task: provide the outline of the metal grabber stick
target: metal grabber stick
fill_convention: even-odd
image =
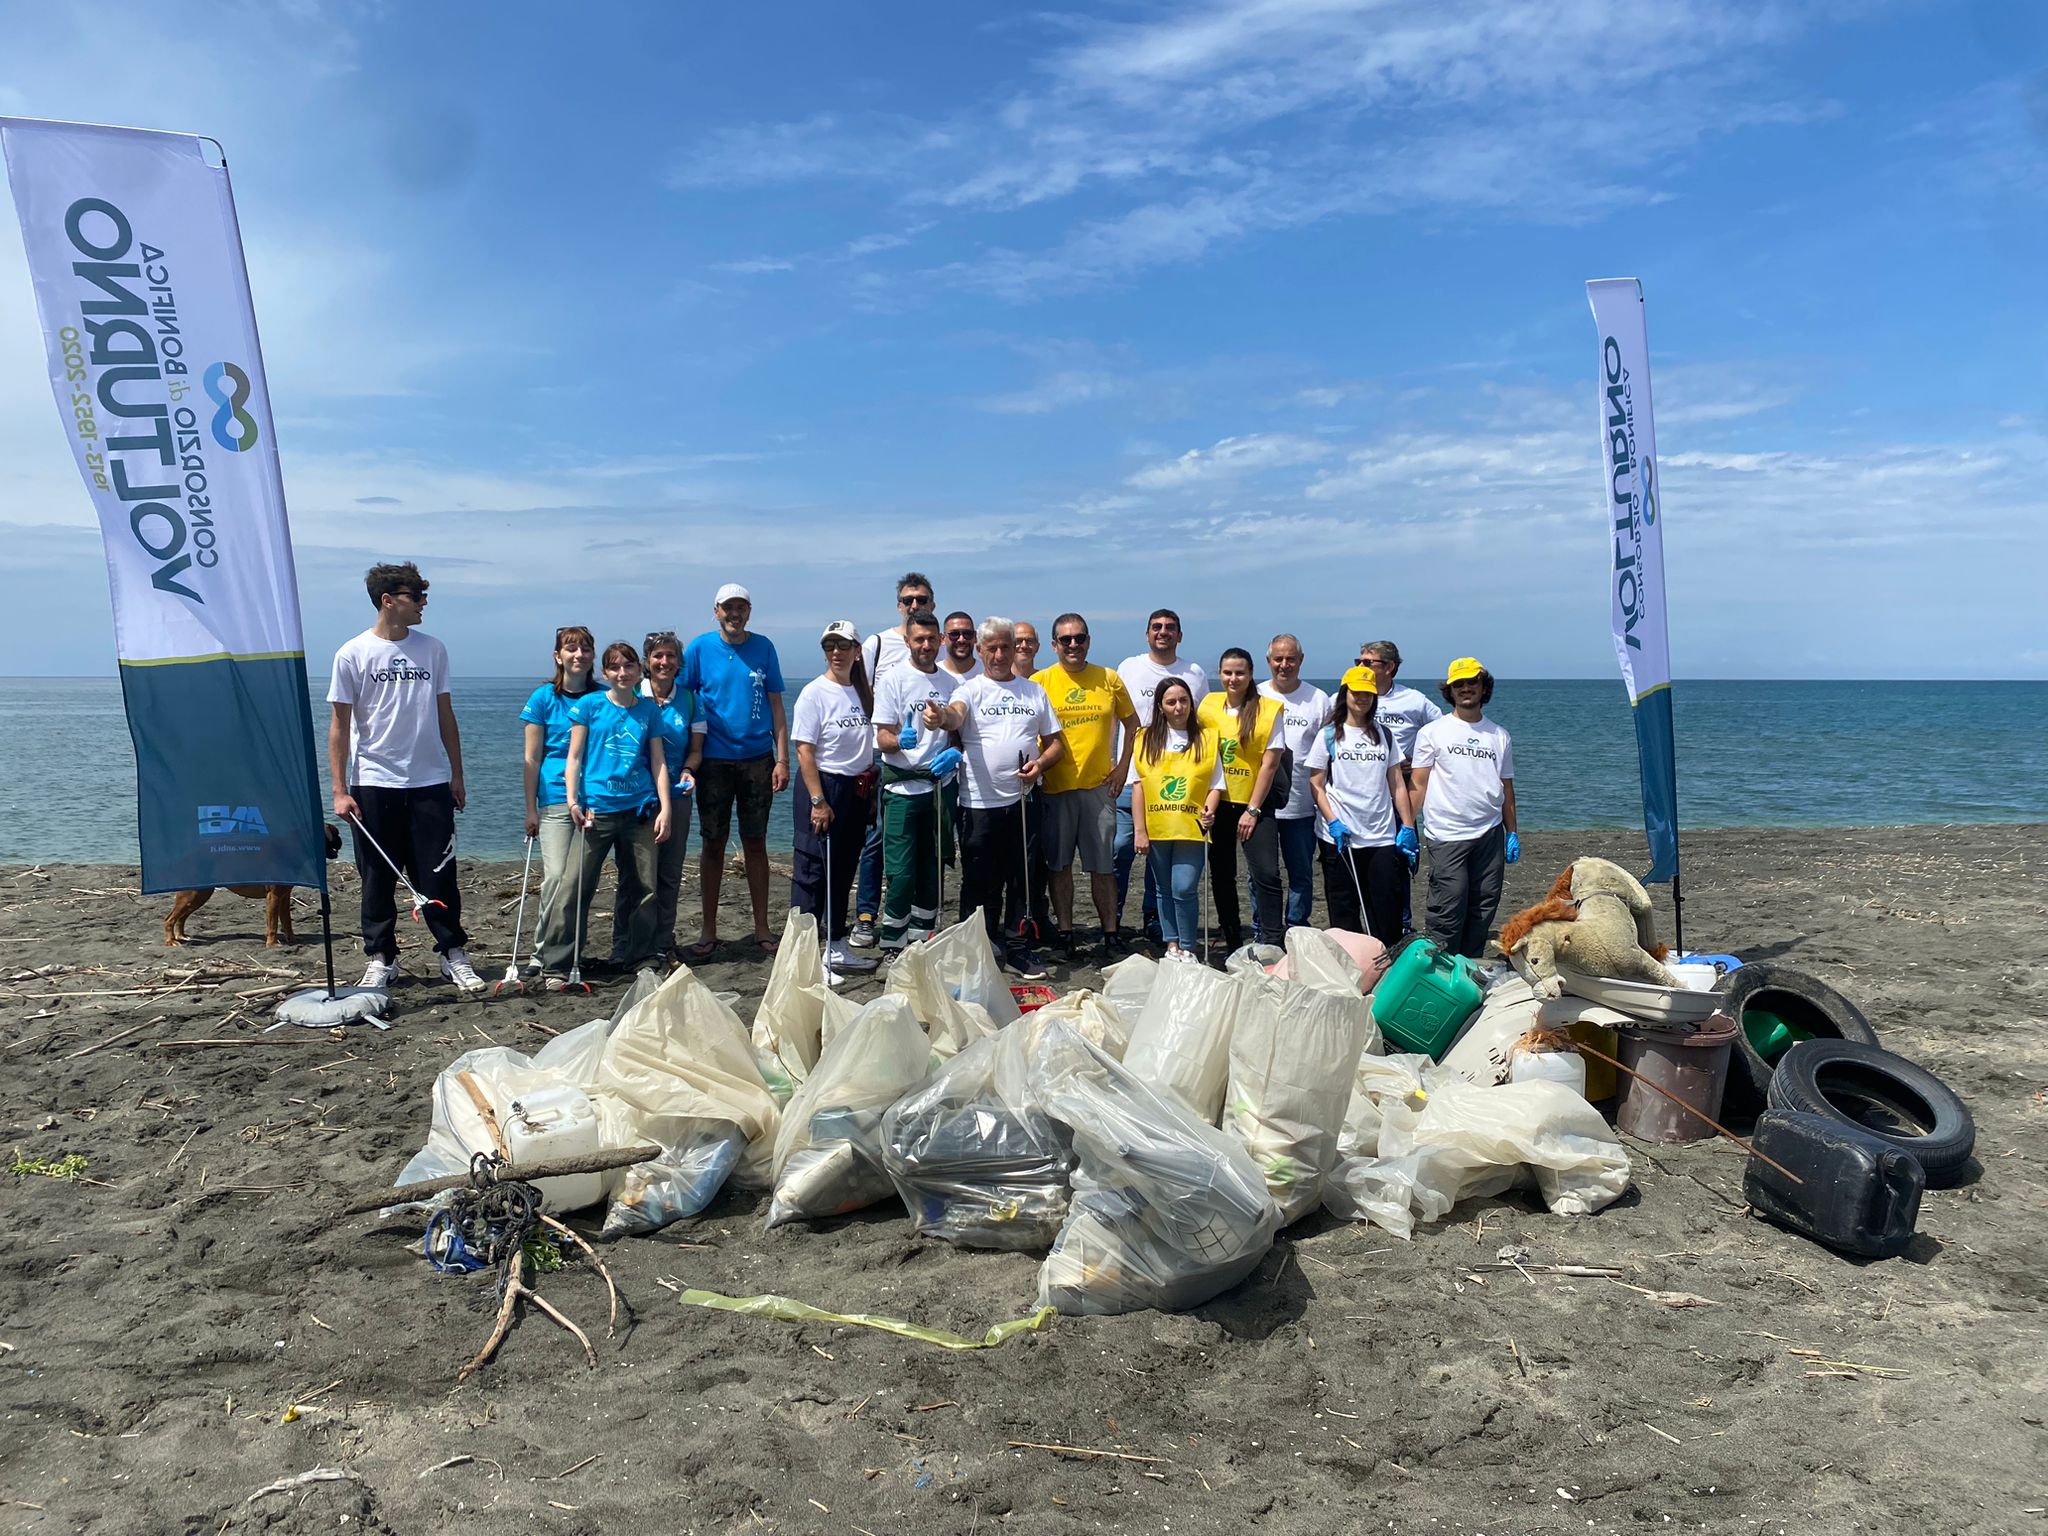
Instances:
[[[414,921],[422,921],[422,911],[430,906],[446,909],[446,903],[438,899],[424,898],[410,882],[396,863],[368,830],[358,814],[351,812],[348,817],[387,866],[412,899]]]
[[[509,986],[520,992],[524,992],[524,984],[520,977],[520,942],[523,929],[523,914],[527,896],[535,839],[531,834],[525,840],[525,856],[522,872],[518,910],[515,922],[515,933],[509,962],[504,976],[493,988],[494,997]]]
[[[835,972],[832,963],[832,844],[831,829],[829,825],[822,834],[815,833],[822,841],[824,850],[825,884],[823,899],[824,916],[821,947],[821,963],[826,983],[830,986],[839,986],[844,979]]]
[[[1198,958],[1200,963],[1206,966],[1209,962],[1209,909],[1210,885],[1208,870],[1213,822],[1212,827],[1203,828],[1201,866],[1199,880],[1201,906],[1201,949]]]
[[[1020,832],[1020,912],[1018,924],[1020,942],[1030,948],[1034,943],[1031,910],[1031,869],[1028,818],[1028,806],[1032,785],[1026,781],[1018,804]],[[1019,775],[1031,759],[1031,753],[1019,750]]]
[[[578,834],[575,852],[577,864],[576,901],[572,942],[572,962],[564,990],[581,990],[588,993],[592,990],[580,975],[580,950],[583,931],[587,921],[587,909],[583,896],[583,873],[586,862],[587,840],[587,828],[579,817],[577,821]]]
[[[1337,850],[1350,875],[1358,905],[1359,922],[1362,930],[1369,931],[1366,906],[1358,874],[1355,860],[1350,849],[1340,843]]]

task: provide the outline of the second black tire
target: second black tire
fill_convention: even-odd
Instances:
[[[1819,1039],[1797,1043],[1780,1058],[1768,1089],[1771,1108],[1806,1112],[1853,1124],[1915,1158],[1931,1187],[1954,1183],[1964,1174],[1974,1151],[1974,1122],[1966,1106],[1939,1078],[1911,1061],[1871,1044]]]
[[[1876,1033],[1857,1005],[1828,984],[1804,972],[1774,962],[1762,961],[1743,965],[1727,981],[1721,1010],[1741,1022],[1746,1009],[1765,1010],[1817,1039],[1839,1039],[1872,1046],[1879,1045]],[[1749,1042],[1746,1031],[1738,1031],[1730,1067],[1731,1108],[1762,1109],[1766,1104],[1775,1064],[1761,1056]]]

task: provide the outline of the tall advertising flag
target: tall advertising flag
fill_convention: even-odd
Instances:
[[[1609,575],[1614,643],[1635,723],[1646,831],[1653,863],[1646,882],[1676,881],[1679,871],[1676,777],[1665,582],[1652,401],[1643,296],[1639,279],[1590,280],[1586,286],[1600,341],[1599,407],[1606,480],[1603,498],[1611,556]]]
[[[228,174],[196,136],[0,117],[0,144],[25,243],[60,420],[99,518],[110,577],[117,656],[136,761],[143,891],[271,882],[325,888],[323,829],[295,572],[268,395]]]

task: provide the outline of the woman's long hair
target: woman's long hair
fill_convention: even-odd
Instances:
[[[1335,702],[1334,717],[1335,739],[1342,741],[1347,726],[1350,722],[1350,701],[1354,696],[1347,687],[1340,685]],[[1377,710],[1377,694],[1362,692],[1355,696],[1368,700],[1370,705],[1362,729],[1367,739],[1376,745],[1381,743],[1382,735],[1376,722]]]
[[[1202,736],[1202,727],[1196,715],[1192,692],[1185,680],[1174,675],[1161,680],[1155,690],[1152,715],[1142,734],[1141,747],[1146,762],[1154,764],[1167,749],[1168,733],[1172,729],[1167,720],[1163,706],[1169,690],[1177,687],[1189,696],[1189,714],[1186,728],[1190,750],[1199,753]]]
[[[590,667],[586,665],[581,681],[582,687],[571,688],[564,677],[566,667],[558,661],[549,683],[558,695],[566,697],[578,697],[598,689],[599,685]],[[595,656],[594,636],[588,628],[578,625],[558,627],[553,650],[558,653],[572,640],[580,638]]]
[[[1240,706],[1237,732],[1239,761],[1251,761],[1263,752],[1263,742],[1254,745],[1259,714],[1260,697],[1251,656],[1244,648],[1233,647],[1225,650],[1219,658],[1219,677],[1222,663],[1235,659],[1242,660],[1250,677],[1244,704]]]

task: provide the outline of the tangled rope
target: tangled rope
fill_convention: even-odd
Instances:
[[[475,1153],[470,1162],[467,1187],[456,1191],[448,1204],[434,1213],[427,1226],[424,1245],[426,1256],[436,1269],[449,1273],[467,1273],[495,1267],[499,1273],[498,1292],[503,1295],[514,1255],[521,1254],[542,1222],[543,1195],[533,1184],[514,1179],[501,1179],[498,1172],[509,1164],[502,1158],[490,1153]]]

